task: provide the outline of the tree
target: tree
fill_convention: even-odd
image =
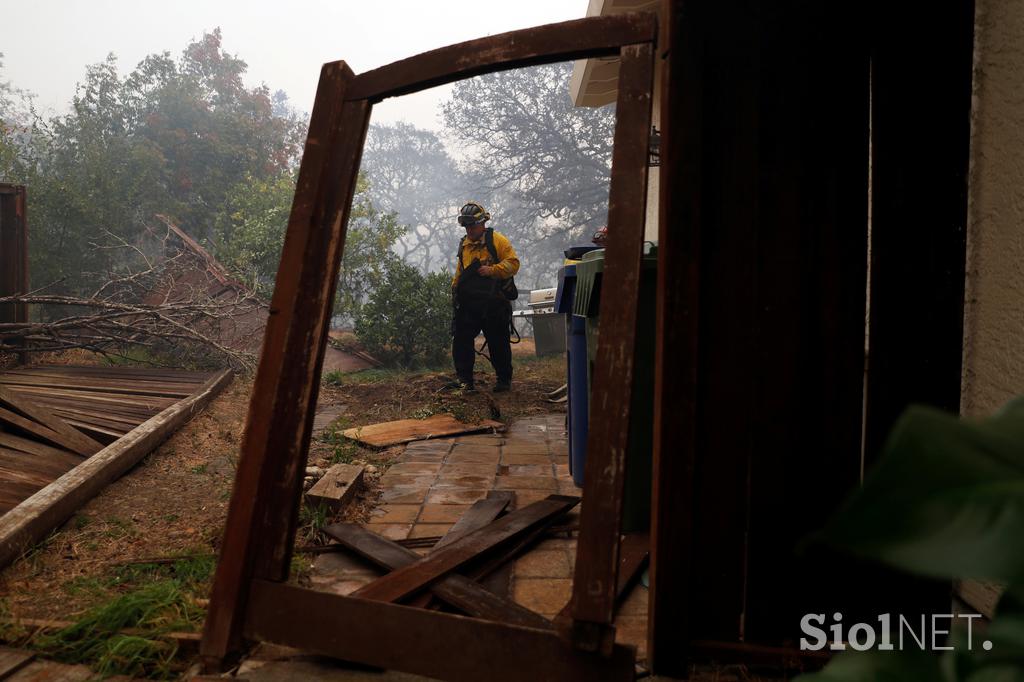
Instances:
[[[288,172],[266,180],[248,177],[228,193],[224,210],[218,216],[214,226],[213,251],[216,258],[262,297],[269,298],[273,290],[296,183],[296,173]],[[347,320],[353,320],[370,292],[382,280],[392,247],[405,230],[392,214],[378,211],[370,199],[369,185],[363,175],[358,178],[347,230],[344,253],[334,304],[335,315]]]
[[[395,213],[399,222],[409,227],[396,245],[395,251],[405,262],[414,264],[424,273],[452,264],[455,246],[463,232],[455,220],[459,205],[468,192],[466,180],[438,136],[432,131],[421,129],[407,123],[401,122],[391,125],[372,125],[368,132],[361,168],[370,183],[369,197],[380,210]]]
[[[355,332],[360,342],[372,355],[386,364],[409,368],[419,366],[436,366],[444,362],[448,355],[450,340],[449,327],[451,315],[450,291],[451,273],[443,271],[423,275],[415,268],[393,257],[388,261],[383,282],[372,293],[356,319]]]
[[[523,258],[523,281],[549,282],[561,260],[561,251],[573,243],[586,242],[595,230],[606,223],[615,113],[610,107],[596,108],[574,107],[569,97],[570,64],[562,63],[489,74],[457,83],[449,100],[442,106],[445,131],[464,153],[462,168],[495,218],[495,226],[509,234]]]
[[[114,55],[87,69],[85,78],[79,85],[69,113],[35,125],[31,138],[32,180],[29,201],[34,235],[31,266],[35,283],[63,280],[66,292],[86,292],[115,268],[110,242],[133,242],[144,234],[147,223],[155,213],[172,214],[185,230],[201,240],[209,237],[231,193],[244,183],[273,183],[296,167],[306,124],[279,95],[271,96],[268,87],[246,88],[242,83],[246,63],[222,50],[219,29],[190,44],[176,61],[167,53],[149,55],[126,77],[120,76]]]

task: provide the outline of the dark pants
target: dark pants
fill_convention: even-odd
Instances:
[[[482,331],[487,342],[488,353],[499,382],[510,382],[512,375],[510,336],[511,305],[507,301],[493,299],[481,302],[462,303],[456,312],[454,337],[452,343],[452,356],[456,373],[462,382],[473,383],[473,371],[475,360],[475,338]]]

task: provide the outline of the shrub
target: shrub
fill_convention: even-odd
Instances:
[[[451,275],[444,271],[422,275],[418,270],[396,259],[391,259],[387,266],[383,281],[372,293],[356,318],[355,327],[356,336],[367,351],[386,365],[408,368],[420,366],[437,366],[446,360],[450,346],[450,326],[451,314],[450,289]]]

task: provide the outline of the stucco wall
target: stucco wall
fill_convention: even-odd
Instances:
[[[1024,0],[977,0],[973,118],[968,229],[967,285],[962,406],[963,414],[986,414],[1024,390],[1024,38]]]

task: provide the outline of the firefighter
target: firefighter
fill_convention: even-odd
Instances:
[[[458,386],[465,390],[474,390],[475,337],[482,331],[485,337],[491,363],[497,376],[493,392],[510,391],[512,374],[510,328],[511,324],[511,302],[518,295],[513,278],[520,266],[518,258],[508,238],[485,225],[492,216],[477,202],[468,202],[459,210],[458,223],[466,229],[466,235],[460,241],[452,287],[454,309],[452,355]]]

